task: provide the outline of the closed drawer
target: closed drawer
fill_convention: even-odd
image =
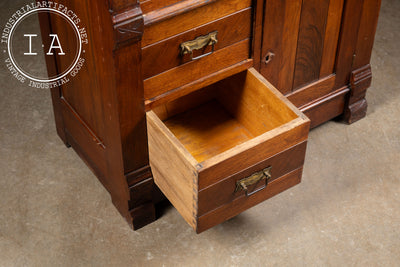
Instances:
[[[145,27],[141,43],[143,47],[147,46],[200,26],[219,19],[223,17],[251,6],[252,0],[183,0],[164,8],[145,14],[144,17]],[[199,3],[200,5],[196,7]]]
[[[248,59],[250,55],[251,19],[251,8],[249,7],[187,31],[148,46],[142,48],[142,54],[144,86],[144,93],[145,99],[151,99],[162,94],[186,84]],[[184,49],[186,43],[189,51]]]
[[[153,12],[159,9],[168,7],[169,6],[176,4],[182,1],[183,0],[161,0],[163,1],[157,0],[139,0],[141,9],[144,14],[151,12]]]
[[[201,232],[232,217],[266,199],[300,182],[310,121],[257,72],[252,68],[200,90],[147,112],[150,163],[155,182],[184,218],[197,232]]]

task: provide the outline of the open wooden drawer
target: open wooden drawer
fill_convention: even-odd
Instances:
[[[306,117],[254,69],[249,69],[200,90],[158,107],[147,113],[150,163],[155,181],[157,185],[185,219],[198,233],[237,215],[241,212],[300,182],[310,122]]]

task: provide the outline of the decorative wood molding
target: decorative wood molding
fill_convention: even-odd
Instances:
[[[154,207],[153,197],[155,186],[154,181],[151,175],[150,168],[151,167],[147,166],[134,172],[139,175],[136,180],[141,179],[145,176],[150,175],[147,179],[141,181],[129,187],[130,198],[129,203],[129,212],[131,216],[133,228],[136,230],[152,222],[156,219],[155,206]]]
[[[351,86],[351,97],[357,96],[358,95],[366,90],[370,87],[372,79],[372,73],[371,68],[369,64],[366,65],[356,70],[354,70],[351,74],[350,84]]]
[[[143,18],[142,11],[139,6],[135,8],[121,13],[113,15],[112,19],[114,31],[114,35],[116,47],[118,47],[124,44],[138,41],[142,39],[144,25],[143,22]]]
[[[126,174],[125,175],[127,182],[130,187],[141,181],[148,179],[152,177],[151,169],[149,165],[147,165],[143,167],[139,169],[138,169]]]
[[[371,68],[369,64],[366,65],[353,71],[352,71],[350,79],[350,91],[349,96],[345,110],[344,115],[344,120],[350,124],[357,121],[366,116],[366,113],[368,105],[365,98],[366,90],[370,87],[372,79],[372,73]]]

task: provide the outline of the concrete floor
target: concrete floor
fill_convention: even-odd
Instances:
[[[329,122],[313,130],[310,135],[303,179],[301,184],[245,212],[231,220],[198,235],[188,226],[174,208],[168,208],[165,215],[154,223],[136,232],[132,231],[111,203],[109,195],[73,150],[67,149],[56,135],[49,92],[24,86],[11,77],[1,63],[0,119],[0,266],[267,266],[400,266],[400,16],[400,0],[383,0],[381,14],[372,59],[374,79],[367,96],[369,107],[367,118],[349,126],[336,122]],[[9,1],[0,3],[2,25],[11,14],[7,6],[19,7],[20,1]]]

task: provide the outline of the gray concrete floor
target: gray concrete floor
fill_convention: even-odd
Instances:
[[[111,204],[109,195],[73,150],[67,149],[56,135],[49,92],[24,86],[11,77],[1,63],[0,119],[0,266],[263,266],[400,266],[400,28],[400,1],[383,0],[381,14],[372,59],[374,79],[367,96],[369,107],[367,118],[349,126],[336,122],[329,122],[313,130],[310,135],[303,179],[301,184],[265,202],[218,226],[198,235],[187,225],[174,208],[168,208],[165,215],[154,223],[134,233]],[[0,3],[2,25],[12,12],[8,6],[18,6],[20,1]]]

